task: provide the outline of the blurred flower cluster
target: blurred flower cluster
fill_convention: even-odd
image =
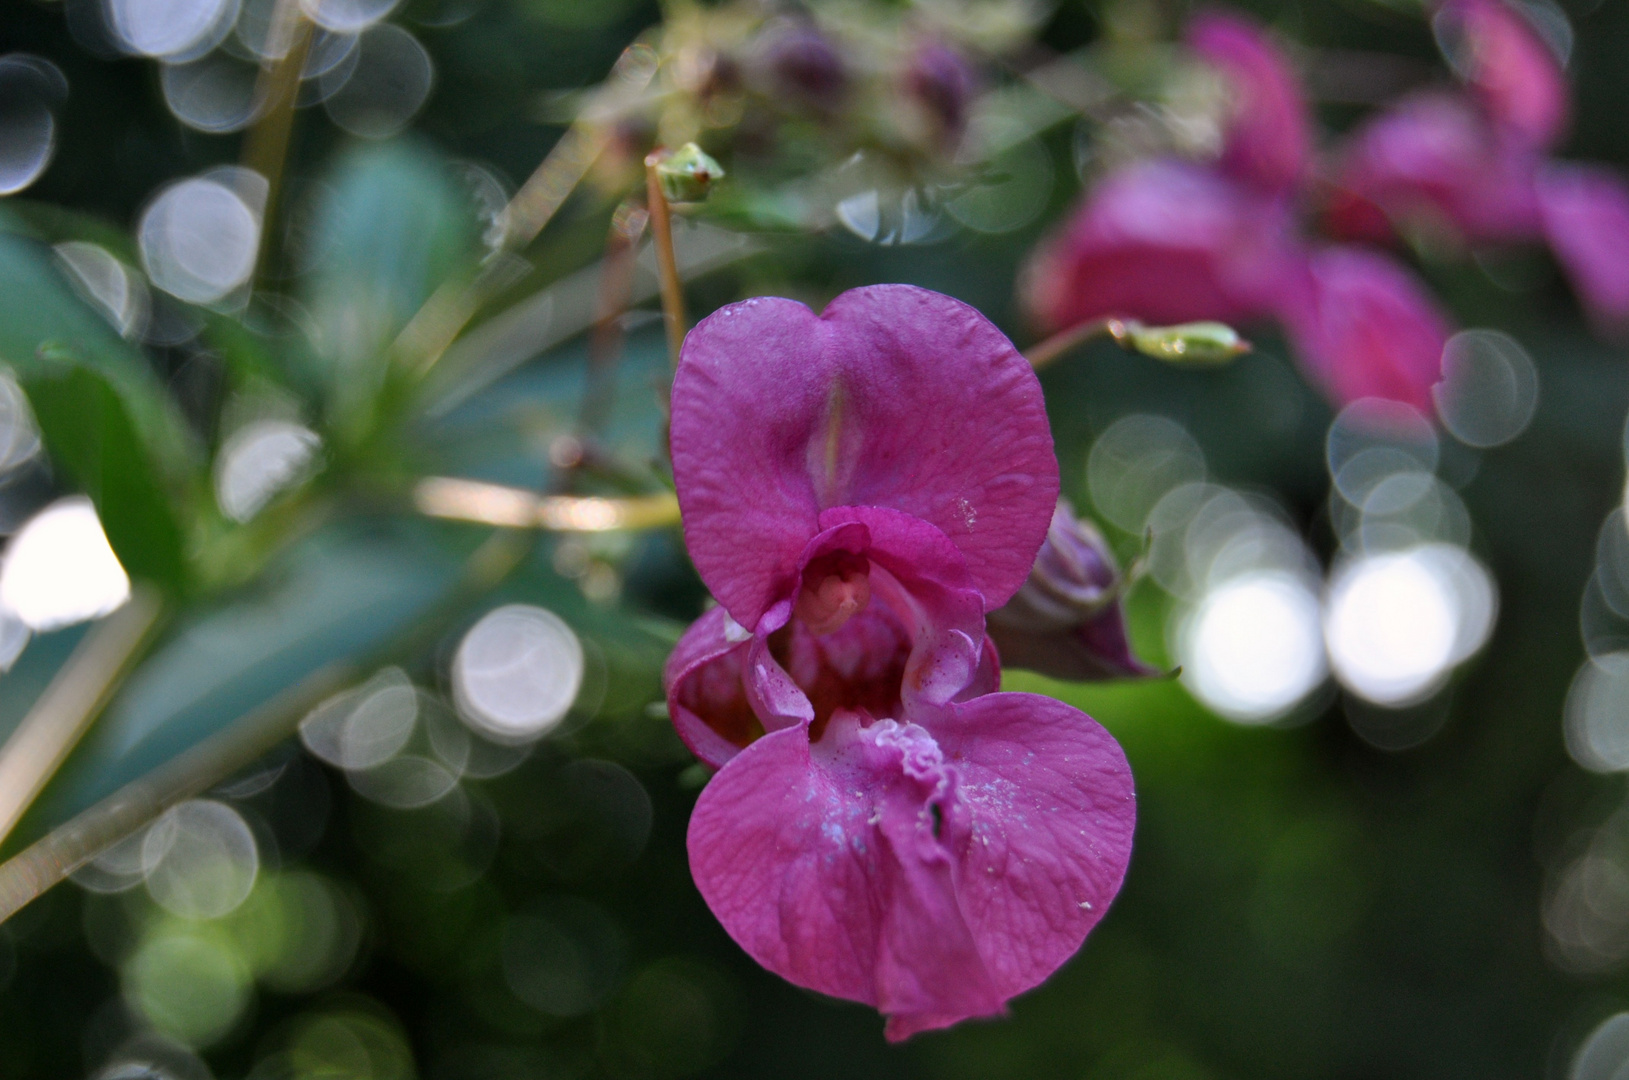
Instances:
[[[1397,230],[1450,229],[1467,244],[1546,237],[1571,275],[1579,295],[1603,326],[1621,321],[1629,295],[1629,188],[1607,169],[1551,163],[1542,156],[1562,132],[1567,100],[1561,65],[1519,8],[1502,0],[1449,0],[1434,7],[1436,25],[1466,92],[1425,91],[1404,99],[1320,158],[1307,102],[1289,58],[1265,30],[1241,16],[1211,10],[1191,20],[1183,43],[1205,77],[1166,118],[1173,135],[1154,156],[1116,154],[1068,225],[1037,252],[1022,287],[1023,300],[1039,327],[1055,331],[1099,316],[1118,315],[1168,323],[1190,320],[1277,321],[1309,376],[1338,406],[1372,396],[1406,403],[1430,415],[1451,323],[1422,281],[1404,265],[1373,247],[1320,241],[1314,231],[1323,220],[1337,239],[1388,240]]]
[[[795,168],[843,160],[856,153],[876,154],[904,172],[930,171],[955,153],[965,135],[976,97],[987,84],[989,63],[1028,40],[1048,10],[1037,0],[921,0],[895,5],[828,3],[789,5],[766,0],[732,0],[721,5],[677,4],[660,31],[660,51],[667,59],[653,104],[658,142],[671,146],[727,131],[741,159]]]

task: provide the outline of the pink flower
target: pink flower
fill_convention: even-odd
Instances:
[[[698,571],[721,604],[689,629],[666,667],[669,708],[681,737],[717,773],[697,801],[688,833],[692,871],[702,894],[729,934],[764,967],[803,987],[873,1005],[888,1016],[889,1039],[1003,1011],[1007,999],[1037,984],[1073,954],[1117,892],[1129,858],[1134,809],[1130,772],[1115,741],[1084,714],[1046,697],[1001,692],[983,617],[1024,584],[1057,501],[1057,468],[1037,380],[1009,342],[971,307],[908,285],[845,292],[820,317],[791,300],[761,299],[728,306],[705,320],[687,337],[672,393],[672,454],[687,543]]]
[[[1451,331],[1446,320],[1404,267],[1379,252],[1351,246],[1332,246],[1308,255],[1302,287],[1287,292],[1282,312],[1286,330],[1311,377],[1334,401],[1346,403],[1372,396],[1407,403],[1429,417],[1434,410],[1431,388],[1441,379],[1441,356]]]
[[[1093,318],[1111,315],[1134,317],[1156,325],[1208,319],[1242,323],[1270,315],[1285,278],[1294,273],[1298,254],[1289,205],[1205,166],[1173,160],[1152,160],[1131,165],[1105,177],[1059,235],[1041,246],[1026,269],[1021,288],[1030,315],[1043,329],[1059,330]]]
[[[1506,0],[1446,0],[1437,7],[1435,20],[1440,36],[1448,43],[1449,59],[1500,132],[1538,148],[1555,145],[1565,131],[1570,113],[1569,90],[1563,71],[1552,49],[1540,36],[1533,24]]]
[[[1365,395],[1384,396],[1429,410],[1448,325],[1413,274],[1383,254],[1355,249],[1313,249],[1301,234],[1295,202],[1307,180],[1310,134],[1306,109],[1288,63],[1259,28],[1237,17],[1212,11],[1193,20],[1188,44],[1229,81],[1233,100],[1219,160],[1209,165],[1165,159],[1141,162],[1111,173],[1098,184],[1060,235],[1045,243],[1032,258],[1020,287],[1029,313],[1040,328],[1053,331],[1112,314],[1160,325],[1205,319],[1241,323],[1271,319],[1283,324],[1313,382],[1340,406]],[[1372,207],[1353,203],[1354,221],[1371,223]]]
[[[1240,18],[1213,10],[1199,13],[1190,23],[1185,40],[1191,50],[1225,76],[1232,90],[1220,168],[1229,175],[1272,193],[1288,193],[1299,187],[1310,162],[1311,125],[1297,79],[1285,58],[1258,27]]]
[[[1448,0],[1437,9],[1437,23],[1466,89],[1464,93],[1425,92],[1407,97],[1358,130],[1338,160],[1328,218],[1332,230],[1343,236],[1380,241],[1391,239],[1397,226],[1451,237],[1466,245],[1540,241],[1549,244],[1589,313],[1603,330],[1629,330],[1629,184],[1603,169],[1549,162],[1544,155],[1565,132],[1569,109],[1567,85],[1559,62],[1531,24],[1505,0]]]

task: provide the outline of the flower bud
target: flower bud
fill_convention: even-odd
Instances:
[[[726,175],[720,164],[691,141],[656,163],[656,171],[665,197],[671,203],[692,203],[705,201],[714,182]]]
[[[1007,605],[988,615],[988,632],[996,644],[1003,666],[1029,669],[1054,678],[1083,681],[1159,675],[1131,652],[1120,598],[1126,585],[1106,540],[1089,521],[1076,518],[1068,499],[1060,499],[1029,578]]]
[[[791,18],[776,22],[764,33],[762,59],[774,91],[790,103],[823,114],[835,113],[847,95],[850,79],[846,64],[831,39],[808,20]]]
[[[973,69],[959,52],[937,41],[929,41],[917,49],[910,59],[904,81],[907,92],[923,107],[947,142],[957,142],[965,128],[977,86],[977,79]]]
[[[1152,327],[1128,323],[1125,342],[1137,351],[1160,360],[1177,363],[1216,364],[1227,362],[1251,350],[1252,346],[1231,327],[1221,322],[1199,321],[1172,326]]]

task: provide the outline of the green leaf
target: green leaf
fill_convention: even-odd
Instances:
[[[335,527],[313,536],[279,560],[260,588],[245,589],[230,600],[184,617],[169,637],[128,680],[106,712],[44,792],[7,845],[24,844],[131,781],[174,758],[334,661],[363,661],[430,612],[456,588],[462,563],[458,552],[439,542],[442,532],[416,523],[377,522],[358,527]]]
[[[315,243],[322,253],[308,283],[305,302],[313,318],[316,354],[326,367],[335,424],[352,433],[369,425],[374,403],[388,375],[387,349],[396,336],[442,282],[473,265],[475,222],[472,204],[438,159],[416,144],[405,141],[355,150],[341,162],[314,214]]]
[[[51,459],[70,481],[92,498],[115,553],[130,574],[172,588],[181,587],[185,574],[183,531],[154,467],[118,392],[104,374],[81,364],[61,362],[37,366],[21,380]]]
[[[117,393],[142,444],[147,448],[167,484],[181,484],[197,459],[197,449],[177,409],[139,350],[116,332],[102,316],[80,298],[59,271],[47,247],[10,229],[16,219],[0,216],[0,360],[25,380],[50,365],[50,358],[41,354],[42,346],[53,345],[103,376]]]

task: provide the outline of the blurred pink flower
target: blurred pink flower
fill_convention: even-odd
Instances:
[[[1448,333],[1447,323],[1416,276],[1382,253],[1315,249],[1301,233],[1297,200],[1309,178],[1311,136],[1307,112],[1290,65],[1260,28],[1240,17],[1213,11],[1194,18],[1187,44],[1229,82],[1231,107],[1218,160],[1208,165],[1162,158],[1136,163],[1109,174],[1093,189],[1069,223],[1033,255],[1019,286],[1026,308],[1040,329],[1054,331],[1111,314],[1158,324],[1214,319],[1237,324],[1274,319],[1283,325],[1312,380],[1339,406],[1365,395],[1385,396],[1428,410]],[[1359,301],[1351,312],[1341,312],[1339,302]]]
[[[1288,335],[1310,377],[1333,401],[1346,403],[1369,397],[1404,402],[1429,417],[1434,412],[1431,387],[1439,381],[1441,355],[1450,333],[1447,322],[1403,266],[1380,252],[1353,246],[1328,246],[1306,256],[1302,283],[1286,292],[1280,313]]]
[[[764,298],[725,307],[688,335],[672,392],[672,457],[689,552],[720,606],[699,619],[677,646],[664,674],[675,728],[703,762],[719,768],[691,815],[688,846],[697,887],[731,936],[767,969],[809,989],[873,1005],[888,1016],[889,1039],[1003,1011],[1007,999],[1037,984],[1073,954],[1116,895],[1128,861],[1135,813],[1130,772],[1116,742],[1084,713],[1042,696],[1002,692],[983,618],[1026,581],[1057,501],[1058,474],[1038,381],[1007,339],[972,308],[939,294],[902,285],[845,292],[818,317],[794,301]]]
[[[1299,186],[1309,166],[1311,151],[1311,124],[1299,84],[1290,64],[1259,27],[1236,16],[1213,10],[1199,13],[1190,22],[1186,36],[1189,49],[1220,72],[1230,85],[1225,140],[1219,166],[1224,173],[1271,193],[1291,193]]]
[[[1392,239],[1398,226],[1470,245],[1539,241],[1549,244],[1588,312],[1604,331],[1629,329],[1629,184],[1602,168],[1559,164],[1545,157],[1565,133],[1569,108],[1567,85],[1559,61],[1526,17],[1505,0],[1449,0],[1436,10],[1437,30],[1466,89],[1462,92],[1431,91],[1410,95],[1358,130],[1337,159],[1327,221],[1337,235],[1379,241]]]

